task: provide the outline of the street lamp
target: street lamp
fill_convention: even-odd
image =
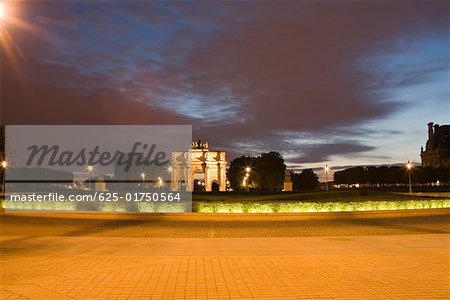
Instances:
[[[91,183],[91,179],[94,168],[92,165],[87,165],[86,170],[87,168],[88,173],[88,177],[89,189],[91,189],[92,188]]]
[[[242,184],[245,189],[247,185],[247,181],[249,178],[251,170],[251,168],[252,167],[248,166],[244,168],[246,173],[245,174],[244,179],[243,177],[243,182]]]
[[[6,175],[5,173],[6,169],[8,166],[8,162],[6,161],[2,161],[1,165],[2,167],[2,194],[5,195],[6,195],[5,190],[5,175]]]
[[[408,174],[409,184],[409,194],[412,194],[412,182],[411,178],[412,168],[414,167],[412,163],[409,160],[406,165],[407,170]]]
[[[144,184],[146,176],[147,175],[143,172],[139,174],[140,179],[141,177],[142,183],[140,184],[137,185],[142,187],[140,188],[143,189],[144,189]]]
[[[326,191],[330,190],[329,189],[328,182],[328,174],[330,170],[329,166],[328,165],[327,163],[324,168],[325,175],[326,185]]]

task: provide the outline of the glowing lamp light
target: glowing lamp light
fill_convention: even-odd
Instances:
[[[168,166],[167,170],[169,172],[167,173],[172,173],[173,170],[172,166]]]
[[[245,170],[248,174],[251,170],[251,168],[250,167],[246,167]]]
[[[3,19],[5,16],[5,8],[4,3],[0,3],[0,19]]]
[[[144,180],[146,176],[145,173],[141,173],[140,176],[142,179],[143,180]]]
[[[87,167],[88,172],[92,172],[94,168],[93,166],[89,165]]]
[[[2,161],[1,166],[2,164],[2,168],[6,169],[8,166],[8,165],[7,161]]]
[[[407,169],[410,170],[413,168],[413,165],[409,160],[406,165]]]
[[[330,169],[328,165],[327,164],[324,168],[324,170],[327,174],[330,170]]]

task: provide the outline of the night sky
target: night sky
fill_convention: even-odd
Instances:
[[[5,19],[0,20],[2,43],[1,71],[2,123],[11,124],[193,124],[194,138],[208,140],[212,148],[227,150],[230,159],[238,155],[255,154],[272,150],[280,151],[291,168],[319,167],[327,163],[333,166],[400,163],[409,160],[420,162],[420,146],[425,144],[427,136],[426,124],[430,121],[450,124],[450,1],[394,1],[246,2],[54,1],[5,1]]]

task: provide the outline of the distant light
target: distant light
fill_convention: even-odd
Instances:
[[[93,166],[89,165],[87,167],[88,172],[92,172],[94,168]]]
[[[406,165],[407,169],[410,170],[413,168],[413,165],[409,160]]]
[[[327,174],[330,170],[330,169],[328,165],[328,164],[324,167],[324,170]]]
[[[1,163],[3,168],[5,169],[9,166],[8,165],[7,161],[2,161],[2,163]]]
[[[170,173],[172,173],[173,169],[172,166],[168,166],[167,171]]]
[[[145,173],[141,173],[140,176],[143,180],[144,180],[146,176]]]
[[[245,170],[248,174],[251,170],[251,168],[250,167],[246,167]]]
[[[0,3],[0,19],[3,19],[5,16],[5,10],[4,3]]]

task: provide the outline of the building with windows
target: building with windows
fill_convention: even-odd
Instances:
[[[429,122],[428,125],[428,139],[426,143],[425,150],[421,146],[421,151],[422,167],[450,167],[450,125],[440,125]]]

